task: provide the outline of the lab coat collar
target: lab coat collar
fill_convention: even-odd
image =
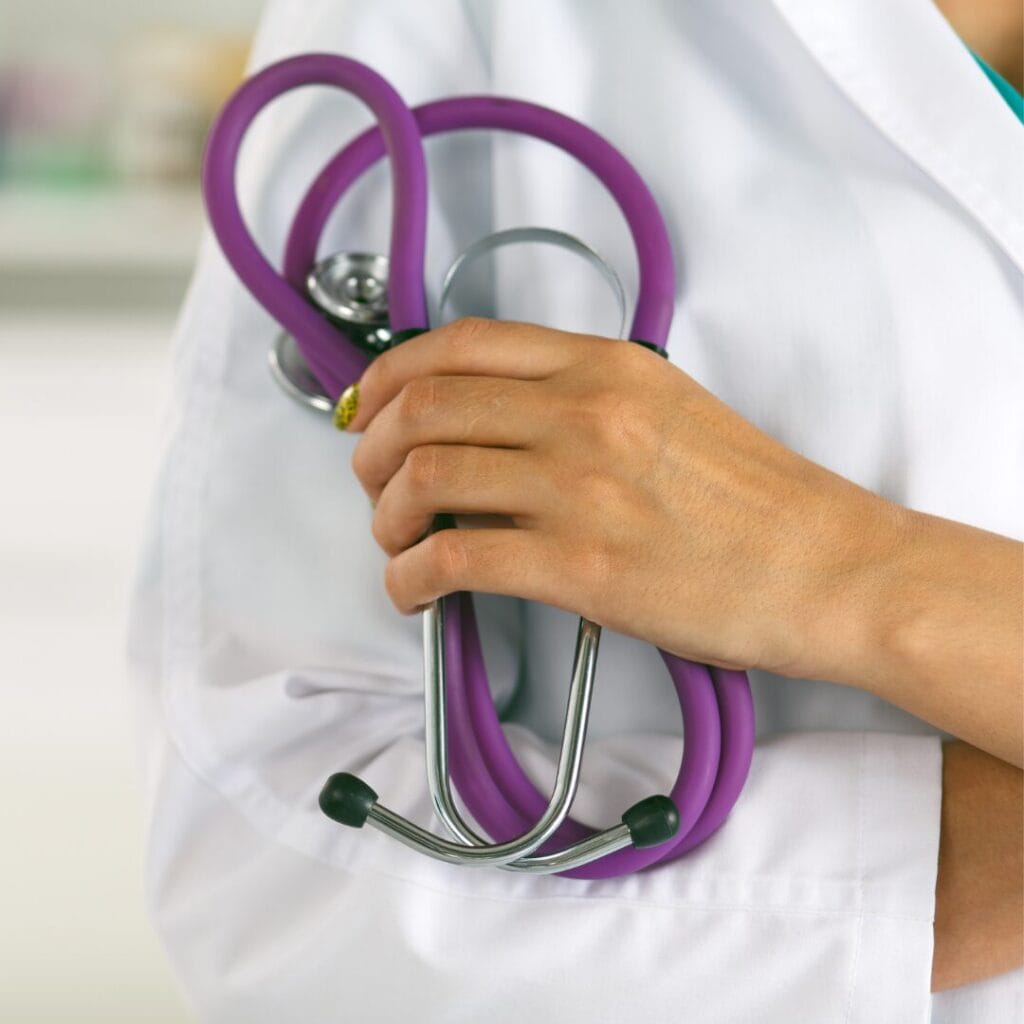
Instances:
[[[972,56],[930,0],[772,0],[780,13],[830,78],[876,127],[986,228],[991,237],[1019,268],[1024,270],[1024,129],[975,63]]]

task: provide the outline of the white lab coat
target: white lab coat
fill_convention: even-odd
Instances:
[[[168,444],[134,599],[131,657],[140,710],[149,813],[147,888],[154,921],[199,1019],[220,1024],[433,1021],[957,1022],[1020,1020],[1021,972],[931,999],[929,981],[940,798],[940,746],[933,729],[861,691],[754,674],[760,737],[748,785],[725,829],[687,859],[639,876],[596,883],[456,869],[421,858],[375,833],[347,831],[320,816],[314,799],[327,773],[358,770],[394,808],[429,822],[423,767],[419,622],[394,613],[381,586],[384,558],[369,537],[370,509],[347,464],[354,442],[281,396],[264,367],[275,325],[242,288],[209,238],[180,322]],[[803,454],[899,503],[1017,536],[1024,521],[1024,349],[1021,344],[1023,130],[928,0],[658,0],[629,4],[607,0],[380,0],[374,3],[271,2],[253,54],[254,66],[307,49],[343,52],[376,66],[412,104],[453,93],[492,91],[543,102],[587,122],[620,146],[650,184],[666,214],[680,262],[680,302],[670,341],[672,359],[750,420]],[[541,223],[579,234],[635,281],[628,237],[608,198],[571,161],[541,144],[480,135],[431,142],[430,282],[472,240],[499,227]],[[593,823],[610,823],[633,798],[666,788],[678,761],[677,711],[658,658],[641,644],[606,634],[580,814]],[[356,102],[308,89],[266,113],[245,150],[242,194],[258,240],[277,257],[296,201],[313,172],[369,118]],[[492,597],[482,602],[488,658],[503,702],[517,673],[524,678],[510,737],[538,779],[549,781],[572,647],[572,617]],[[582,324],[603,299],[602,284],[545,272],[530,255],[500,268],[496,313],[520,317],[524,293],[561,324]],[[327,248],[386,248],[387,176],[376,170],[333,222]]]

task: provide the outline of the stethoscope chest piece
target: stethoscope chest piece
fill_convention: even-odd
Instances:
[[[392,339],[388,324],[387,286],[389,260],[383,255],[359,252],[341,252],[319,261],[309,273],[306,283],[308,298],[349,340],[372,356],[378,355],[389,347]],[[319,412],[332,414],[334,404],[310,369],[294,338],[289,333],[281,333],[275,339],[268,353],[268,365],[273,378],[291,398]]]
[[[307,298],[346,338],[373,358],[388,349],[396,341],[389,327],[388,292],[389,260],[383,255],[359,252],[339,252],[316,263],[306,278]],[[624,337],[626,325],[626,299],[622,284],[613,267],[587,244],[564,232],[540,227],[521,227],[496,232],[481,238],[458,255],[444,276],[439,302],[439,315],[443,321],[457,281],[473,262],[506,247],[528,243],[554,246],[581,257],[598,271],[613,292],[618,313],[618,337]],[[268,354],[269,367],[276,381],[291,398],[320,412],[332,414],[334,405],[311,370],[292,336],[284,332],[276,337]]]
[[[307,291],[314,303],[356,344],[375,355],[383,351],[390,345],[391,335],[388,326],[388,310],[387,293],[389,260],[383,255],[358,252],[340,252],[318,262],[307,277]]]

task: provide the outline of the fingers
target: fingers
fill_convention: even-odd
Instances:
[[[437,532],[392,558],[385,573],[385,584],[393,602],[403,613],[411,613],[443,595],[458,591],[470,591],[519,596],[551,604],[556,603],[553,583],[558,577],[555,553],[540,532],[518,529],[450,529]]]
[[[450,375],[503,377],[524,380],[542,379],[583,358],[587,343],[594,340],[583,336],[530,325],[466,317],[429,332],[384,353],[373,362],[360,381],[358,410],[346,428],[351,431],[363,431],[376,414],[396,396],[409,381],[419,377]]]
[[[372,500],[378,500],[385,486],[403,464],[411,451],[422,445],[467,445],[510,448],[526,447],[536,438],[542,417],[544,400],[536,383],[487,377],[429,376],[410,380],[395,397],[378,412],[357,445],[352,460],[353,470]]]
[[[530,516],[542,504],[541,485],[533,478],[534,462],[526,452],[508,449],[488,449],[457,445],[427,445],[414,448],[384,489],[376,506],[373,522],[373,536],[388,555],[394,555],[412,545],[426,533],[435,515],[441,512],[457,514],[504,514],[517,518]]]

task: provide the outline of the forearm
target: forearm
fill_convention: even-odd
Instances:
[[[1024,965],[1022,865],[1022,772],[964,743],[951,743],[944,746],[943,795],[936,902],[932,988],[935,992],[977,981]]]
[[[902,509],[873,497],[869,499],[852,498],[846,507],[853,512],[848,571],[838,574],[826,598],[816,598],[815,630],[822,657],[820,677],[866,689],[1011,764],[1021,767],[1024,684],[1024,547],[1018,542],[955,522]]]

